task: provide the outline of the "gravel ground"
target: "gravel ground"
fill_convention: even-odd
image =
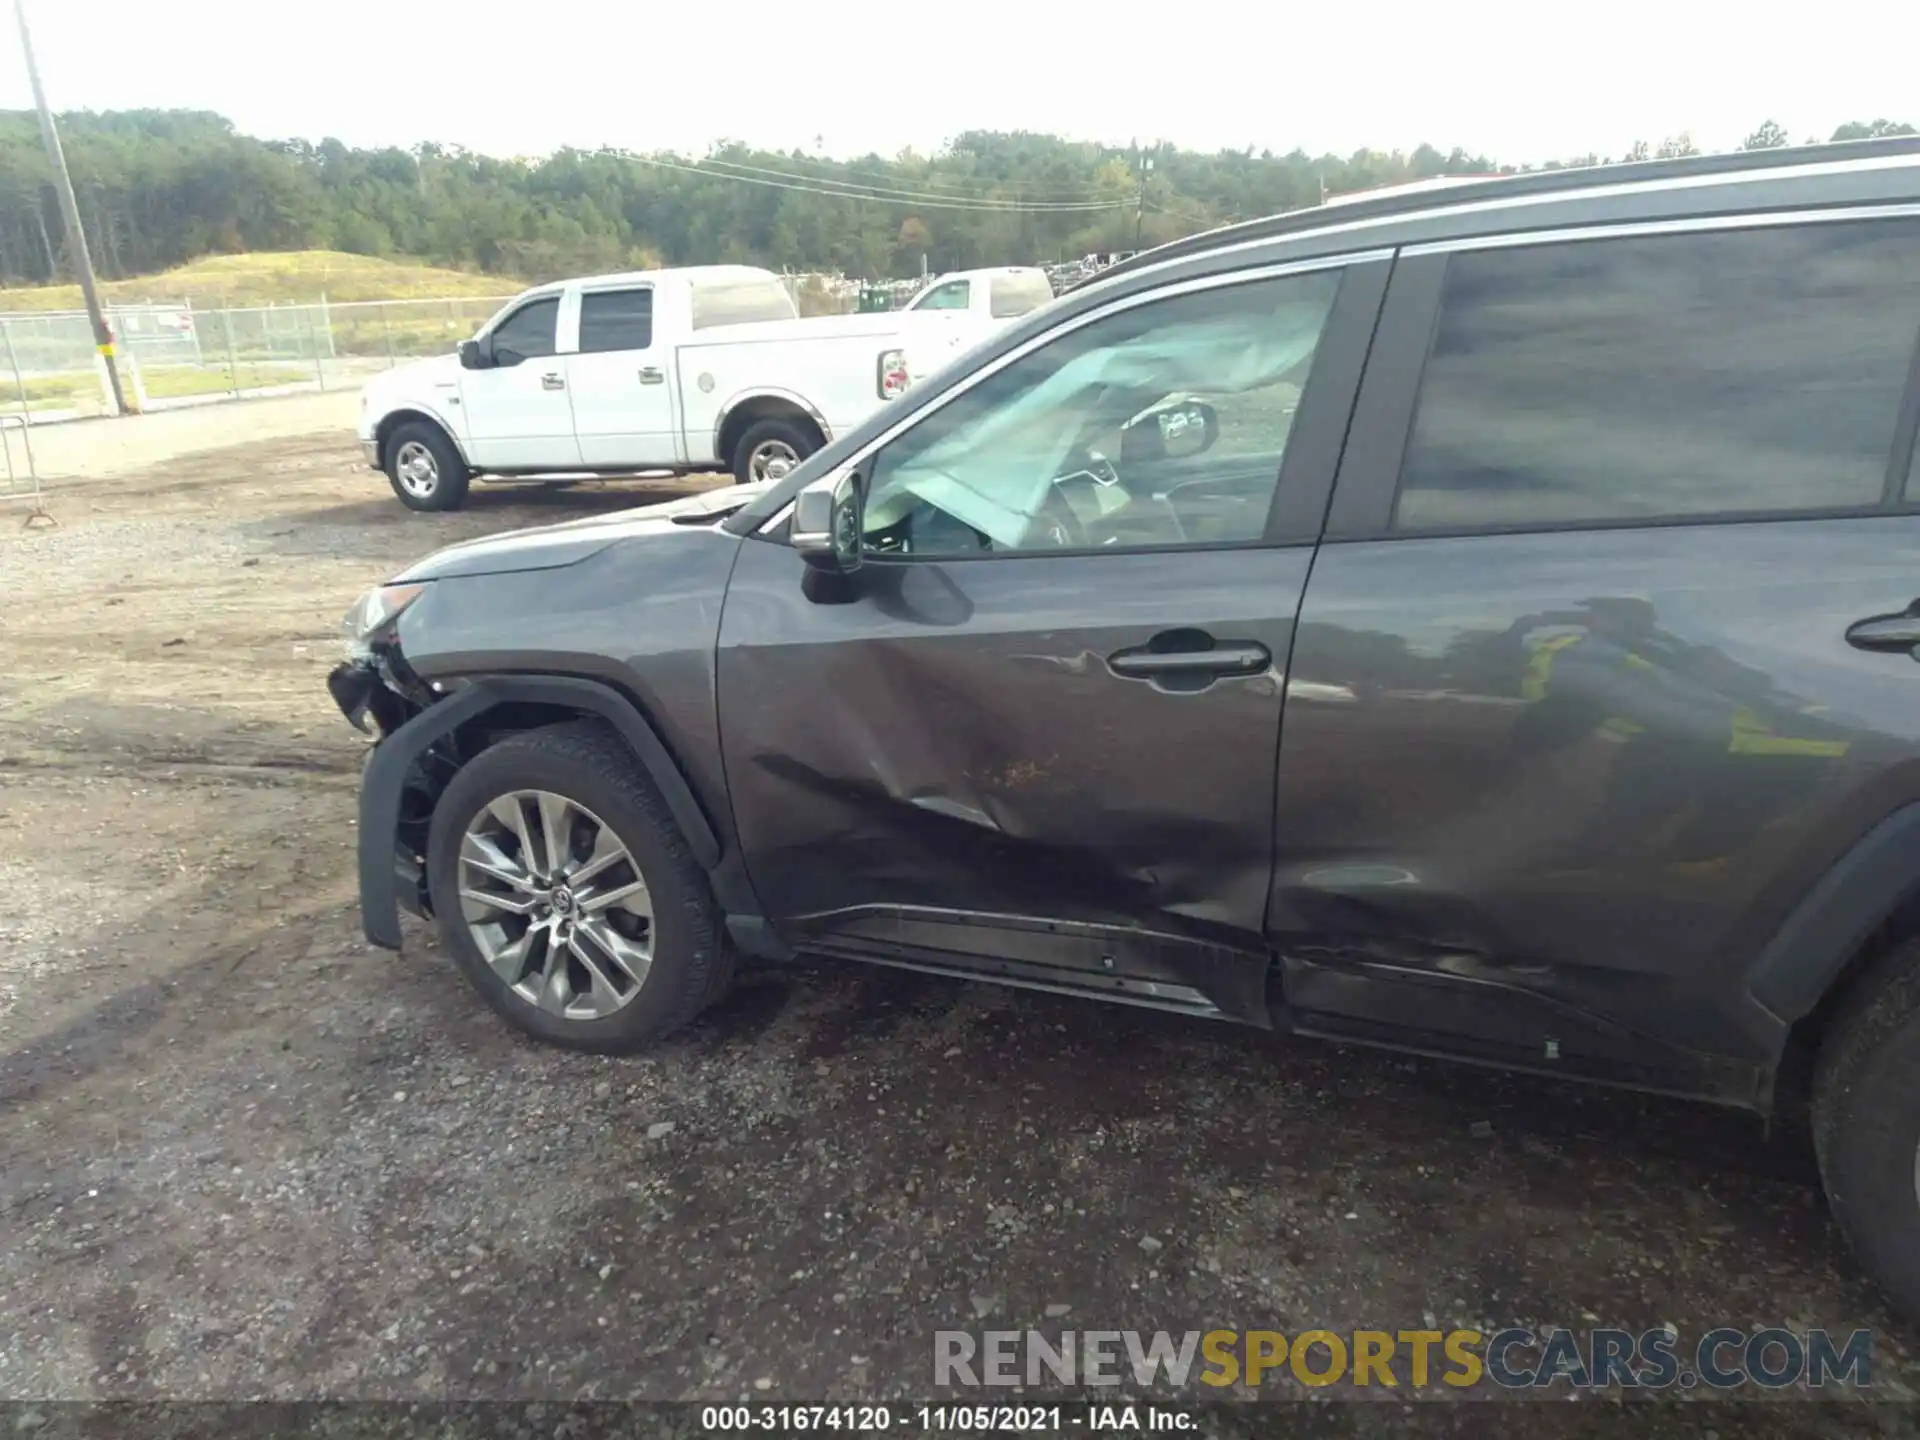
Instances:
[[[0,530],[0,835],[0,1276],[0,1397],[854,1399],[929,1395],[936,1329],[1479,1328],[1548,1325],[1873,1327],[1878,1396],[1912,1397],[1916,1330],[1885,1311],[1840,1251],[1800,1137],[1705,1107],[1573,1088],[977,986],[823,966],[759,973],[685,1035],[637,1059],[584,1058],[522,1043],[470,995],[423,926],[396,958],[360,939],[351,870],[359,739],[332,711],[322,685],[340,612],[364,585],[451,539],[638,502],[658,487],[484,491],[458,516],[408,515],[336,432],[202,454],[53,489],[54,531]],[[1886,1407],[1856,1406],[1819,1424],[1884,1431]]]

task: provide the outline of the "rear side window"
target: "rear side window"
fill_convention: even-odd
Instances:
[[[511,366],[528,359],[550,357],[556,353],[557,297],[547,297],[529,303],[513,313],[493,331],[492,350],[496,365]]]
[[[1394,523],[1404,530],[1656,519],[1722,512],[1784,512],[1873,505],[1882,500],[1920,327],[1920,221],[1896,220],[1813,224],[1750,231],[1608,239],[1460,254],[1449,260],[1441,313],[1405,461]]]
[[[997,276],[992,279],[989,301],[991,318],[1014,318],[1025,314],[1045,304],[1054,298],[1051,285],[1043,272],[1037,273]]]
[[[651,346],[653,293],[650,288],[591,292],[583,295],[581,301],[579,348],[581,353],[644,350]]]

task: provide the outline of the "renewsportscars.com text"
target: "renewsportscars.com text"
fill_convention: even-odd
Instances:
[[[938,1331],[934,1338],[934,1384],[941,1387],[1080,1385],[1253,1386],[1295,1384],[1316,1388],[1343,1384],[1356,1387],[1495,1386],[1511,1389],[1573,1388],[1718,1389],[1872,1385],[1872,1331],[1712,1328],[1687,1344],[1669,1327],[1636,1332],[1619,1328],[1470,1330],[1240,1331],[1064,1331],[1052,1337],[1038,1331]]]

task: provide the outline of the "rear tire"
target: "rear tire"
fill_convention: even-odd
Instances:
[[[395,494],[406,507],[423,513],[458,509],[465,502],[471,476],[463,458],[444,430],[428,421],[409,421],[397,427],[389,437],[384,450],[385,469]]]
[[[671,1033],[725,993],[734,967],[709,884],[656,789],[619,738],[601,722],[581,720],[530,731],[492,745],[458,771],[436,804],[429,837],[429,886],[444,942],[460,968],[493,1009],[530,1036],[566,1048],[603,1053],[627,1052]],[[553,847],[544,832],[549,799],[571,806],[575,822],[553,826],[564,837]],[[555,921],[569,918],[568,943],[554,945]],[[604,897],[636,887],[639,893],[613,906]],[[626,862],[601,863],[616,851],[625,851]],[[474,892],[500,898],[499,908]]]
[[[822,446],[820,436],[806,423],[786,418],[771,418],[755,422],[748,427],[734,447],[731,464],[736,483],[743,484],[781,478]]]
[[[1822,1044],[1813,1095],[1813,1135],[1826,1195],[1839,1225],[1866,1272],[1907,1316],[1920,1316],[1920,941],[1913,941],[1888,954],[1837,1014]]]

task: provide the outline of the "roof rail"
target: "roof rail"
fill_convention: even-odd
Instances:
[[[1907,154],[1920,156],[1920,136],[1896,136],[1802,146],[1470,177],[1434,177],[1462,182],[1442,186],[1420,181],[1385,187],[1372,199],[1361,192],[1337,197],[1340,223],[1418,213],[1429,209],[1520,195],[1554,194],[1645,181],[1767,170]],[[1234,243],[1283,237],[1327,224],[1327,207],[1318,205],[1221,227],[1146,250],[1079,283],[1101,282],[1167,261],[1200,254]]]

